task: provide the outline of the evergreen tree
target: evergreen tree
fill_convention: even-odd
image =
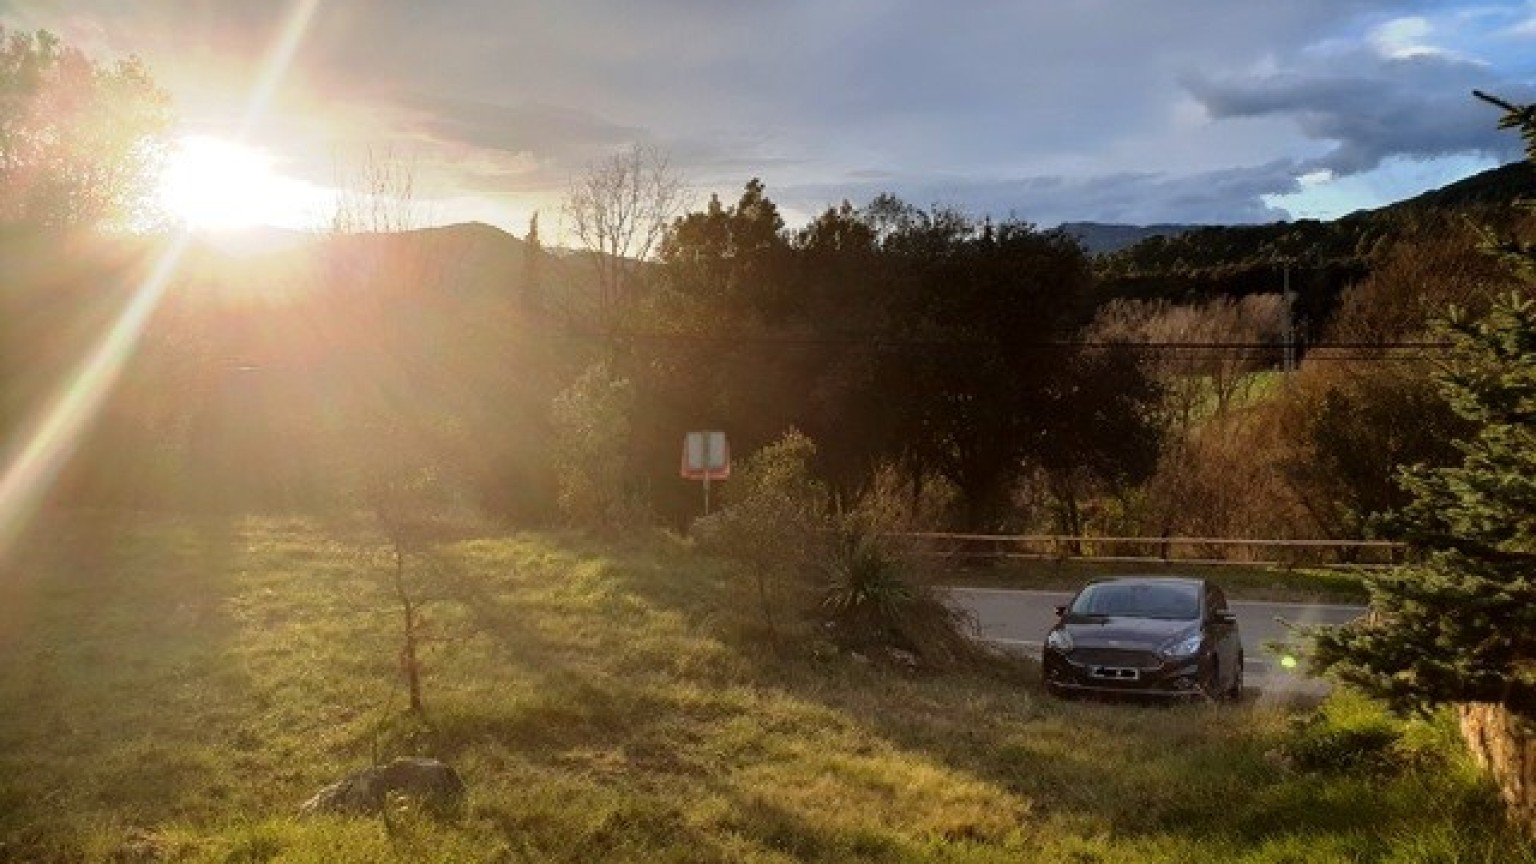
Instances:
[[[536,210],[530,218],[528,230],[525,236],[524,262],[521,300],[525,311],[543,311],[543,279],[544,251],[539,232],[539,214]]]
[[[1415,562],[1369,580],[1373,615],[1360,625],[1314,632],[1313,667],[1385,699],[1399,709],[1424,709],[1444,703],[1490,702],[1536,718],[1536,302],[1514,293],[1497,301],[1487,316],[1474,321],[1454,311],[1439,327],[1452,346],[1437,376],[1439,387],[1456,412],[1471,423],[1475,432],[1458,443],[1462,462],[1444,468],[1408,467],[1399,477],[1412,502],[1383,521],[1390,533],[1410,544]],[[1522,129],[1530,157],[1536,162],[1536,111],[1498,102],[1507,111],[1502,126]],[[1536,248],[1507,243],[1503,249],[1532,286]]]

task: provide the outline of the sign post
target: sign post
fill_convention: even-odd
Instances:
[[[711,511],[711,481],[730,478],[730,457],[729,446],[725,433],[718,430],[688,432],[684,438],[680,473],[683,478],[703,480],[704,512],[707,516]]]

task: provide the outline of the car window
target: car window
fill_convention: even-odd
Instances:
[[[1198,585],[1172,582],[1168,583],[1110,583],[1091,584],[1081,592],[1072,605],[1071,612],[1082,615],[1187,620],[1200,618],[1200,594]]]

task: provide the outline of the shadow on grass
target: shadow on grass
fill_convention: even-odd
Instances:
[[[78,831],[83,824],[130,825],[193,817],[220,806],[237,791],[219,764],[250,695],[250,682],[230,653],[235,625],[230,613],[239,540],[235,524],[219,517],[196,521],[135,513],[75,511],[40,514],[0,567],[0,700],[0,778],[0,839],[11,853]]]

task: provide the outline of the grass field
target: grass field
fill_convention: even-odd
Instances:
[[[1007,662],[947,676],[886,669],[802,640],[776,648],[761,629],[747,582],[665,536],[611,544],[552,534],[460,536],[412,563],[427,622],[424,722],[408,717],[397,667],[399,636],[381,542],[361,525],[273,519],[221,523],[77,516],[44,519],[0,573],[0,862],[658,861],[663,862],[917,861],[954,862],[1349,862],[1529,864],[1536,853],[1501,826],[1490,796],[1443,721],[1402,723],[1357,698],[1335,698],[1319,713],[1273,705],[1153,707],[1052,701],[1040,695],[1032,668]],[[442,821],[406,810],[390,818],[296,818],[296,807],[321,786],[376,759],[409,754],[433,755],[453,763],[470,787],[463,813]]]

